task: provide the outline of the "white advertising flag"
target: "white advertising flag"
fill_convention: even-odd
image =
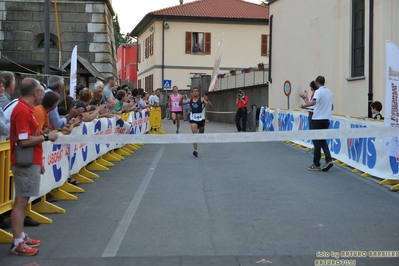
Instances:
[[[70,96],[76,99],[76,95],[77,77],[77,47],[76,44],[72,52],[70,67]]]

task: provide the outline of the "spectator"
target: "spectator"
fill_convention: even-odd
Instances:
[[[107,106],[103,104],[96,107],[90,105],[93,96],[93,92],[88,89],[89,88],[84,88],[84,89],[80,91],[80,96],[79,94],[80,100],[76,103],[76,107],[80,108],[80,107],[84,109],[84,113],[83,111],[82,116],[84,122],[90,122],[95,119],[100,117],[101,112],[105,110]]]
[[[68,115],[71,109],[75,107],[76,102],[74,98],[68,95],[66,97],[62,97],[58,104],[58,112],[61,117]]]
[[[0,78],[4,80],[3,84],[4,86],[4,91],[2,95],[0,95],[0,107],[4,109],[6,105],[10,102],[11,102],[11,96],[14,92],[15,88],[15,78],[13,73],[11,72],[5,71],[0,73]]]
[[[167,96],[166,106],[165,115],[164,121],[165,120],[169,120],[171,119],[170,106],[170,96]]]
[[[141,111],[148,108],[149,107],[146,102],[146,97],[147,93],[145,91],[143,92],[142,93],[137,95],[136,99],[137,101],[137,106],[136,104],[137,111]]]
[[[244,90],[239,90],[239,92],[237,95],[236,103],[238,108],[236,114],[235,119],[236,125],[238,132],[246,132],[247,111],[248,105],[248,96],[246,95]],[[242,127],[241,124],[240,119],[241,121],[242,119]]]
[[[324,86],[325,82],[325,78],[322,76],[318,76],[315,81],[315,83],[318,89],[317,89],[313,98],[311,102],[301,105],[301,108],[305,108],[310,106],[314,106],[314,112],[312,118],[312,130],[327,129],[329,128],[329,125],[332,114],[333,106],[333,94],[328,88]],[[308,170],[314,171],[318,171],[322,170],[324,172],[328,171],[333,165],[331,154],[329,148],[325,139],[319,139],[317,140],[313,140],[314,147],[313,164],[308,167]],[[322,149],[325,156],[325,164],[321,167],[320,161],[321,159],[321,151]]]
[[[58,129],[63,129],[68,122],[73,118],[74,118],[80,115],[83,111],[84,110],[80,108],[78,109],[72,107],[68,113],[65,117],[61,118],[58,111],[58,105],[54,110],[50,111],[49,116],[51,126]],[[58,94],[60,94],[63,86],[64,86],[64,81],[62,77],[53,75],[55,76],[50,76],[48,83],[48,88],[46,92],[52,91]]]
[[[199,54],[197,53],[201,52],[201,50],[198,44],[199,43],[195,43],[193,47],[192,52],[195,54]]]
[[[81,90],[85,88],[85,86],[80,84],[76,86],[75,95],[75,99],[78,100],[79,98],[79,94]]]
[[[160,89],[156,89],[157,90],[153,91],[153,93],[149,98],[149,102],[152,107],[157,107],[161,106],[159,104],[159,98],[161,91]]]
[[[34,107],[35,111],[34,110],[34,115],[38,123],[38,126],[40,130],[44,133],[48,133],[53,129],[50,125],[50,123],[48,113],[54,109],[56,108],[57,104],[59,101],[60,97],[57,93],[53,92],[49,92],[44,95],[44,96],[41,104]]]
[[[109,101],[111,104],[112,106],[108,106],[112,108],[114,107],[116,103],[115,98],[113,94],[113,91],[116,90],[117,86],[115,79],[113,76],[106,78],[106,84],[103,91],[103,103],[109,105]],[[114,103],[113,106],[112,103],[113,103]]]
[[[20,88],[21,97],[14,109],[11,116],[10,136],[11,158],[11,169],[14,175],[14,181],[15,195],[13,207],[11,214],[12,230],[14,240],[10,252],[13,255],[23,255],[27,256],[36,255],[38,252],[37,246],[41,245],[41,240],[34,240],[28,237],[28,235],[23,231],[25,212],[30,197],[35,196],[40,196],[40,175],[44,173],[42,142],[49,140],[53,141],[57,139],[57,134],[52,133],[40,135],[41,131],[33,114],[34,110],[33,106],[40,104],[44,96],[44,90],[37,80],[30,78],[25,78],[22,82]],[[16,144],[23,149],[26,147],[33,147],[34,152],[32,165],[23,166],[16,161],[18,154],[16,154]]]
[[[2,107],[0,107],[0,142],[4,141],[9,137],[10,123],[9,119],[6,118],[3,111]],[[0,97],[4,96],[4,86],[5,80],[2,78],[0,78]]]
[[[102,81],[97,81],[94,86],[94,90],[92,91],[96,92],[100,92],[102,94],[104,89],[104,85]]]
[[[373,101],[375,102],[372,102],[370,106],[372,114],[374,115],[373,119],[380,120],[384,120],[384,118],[380,113],[382,109],[382,103],[378,101]]]
[[[190,106],[190,102],[187,102],[189,103],[183,105],[183,120],[185,121],[189,121],[189,117],[191,108]]]
[[[135,111],[135,105],[134,103],[129,101],[128,95],[123,89],[119,91],[118,90],[117,96],[117,100],[116,98],[117,103],[113,110],[114,113],[120,113],[118,114],[125,112]]]

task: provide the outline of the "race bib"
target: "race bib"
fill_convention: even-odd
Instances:
[[[203,113],[191,113],[190,116],[190,120],[197,121],[201,121],[205,119],[203,115]]]
[[[179,105],[180,107],[179,102],[173,102],[172,105],[173,103],[173,107],[179,107]]]

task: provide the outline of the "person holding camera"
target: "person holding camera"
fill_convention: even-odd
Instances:
[[[237,95],[236,103],[238,108],[236,114],[235,119],[236,125],[238,132],[246,132],[247,111],[248,105],[248,96],[246,95],[244,90],[239,90],[239,92]],[[241,124],[240,119],[241,121],[242,119],[242,127]]]

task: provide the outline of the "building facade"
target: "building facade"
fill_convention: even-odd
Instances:
[[[270,5],[270,47],[271,59],[269,65],[270,107],[287,108],[287,98],[283,91],[283,85],[286,80],[290,81],[292,88],[290,109],[298,109],[303,100],[297,95],[305,89],[309,90],[309,83],[319,75],[326,76],[326,86],[331,89],[334,94],[334,113],[356,116],[366,116],[371,115],[369,106],[372,101],[381,101],[384,106],[386,81],[385,42],[389,40],[399,45],[399,0],[343,0],[329,1],[309,0],[305,1],[279,0],[271,0]]]
[[[74,1],[58,0],[56,5],[52,0],[50,6],[50,63],[52,69],[60,69],[64,63],[70,59],[73,48],[77,44],[78,55],[90,62],[103,76],[117,75],[116,56],[112,17],[114,13],[110,0],[78,0]],[[1,53],[0,66],[1,70],[6,70],[26,72],[26,69],[17,68],[16,63],[39,73],[43,73],[44,67],[44,47],[45,15],[44,11],[45,5],[43,0],[20,1],[16,0],[0,1],[0,47]]]
[[[117,60],[118,78],[121,85],[125,82],[133,83],[135,89],[137,86],[137,43],[133,43],[131,44],[121,44],[117,51]]]
[[[219,51],[222,55],[220,67],[221,72],[227,73],[232,69],[239,71],[243,68],[256,67],[258,63],[268,61],[267,49],[269,29],[268,25],[269,11],[268,7],[239,0],[227,0],[223,1],[203,0],[179,5],[152,12],[146,15],[132,31],[130,35],[138,40],[138,86],[148,91],[158,88],[162,88],[163,80],[171,80],[171,86],[177,85],[181,89],[189,89],[191,85],[191,78],[202,75],[211,75],[215,64],[215,58]],[[198,45],[198,49],[193,47]]]

